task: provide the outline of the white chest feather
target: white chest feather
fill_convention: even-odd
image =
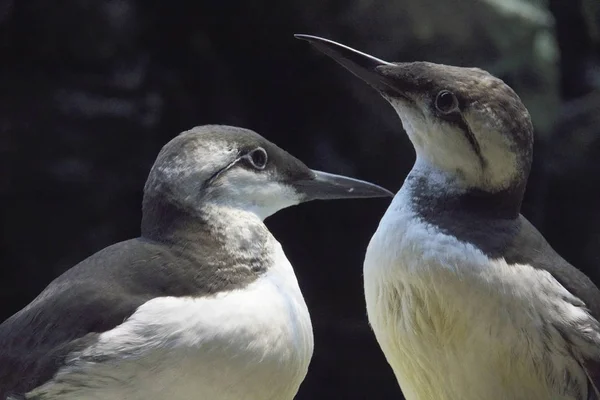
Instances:
[[[573,381],[585,383],[584,374],[568,352],[563,340],[548,322],[559,315],[567,320],[588,319],[587,313],[563,300],[571,295],[551,275],[527,265],[509,265],[503,260],[491,260],[475,247],[444,234],[415,216],[404,192],[400,191],[385,215],[367,250],[364,267],[364,286],[369,319],[378,341],[397,378],[407,400],[544,399],[575,399],[562,392],[565,366],[569,364]],[[542,335],[556,335],[555,341],[541,340]],[[547,310],[548,315],[540,314],[538,310]],[[550,348],[545,348],[544,343],[550,343]]]
[[[306,374],[313,350],[313,334],[309,314],[292,268],[278,243],[276,264],[264,275],[245,289],[228,292],[205,298],[180,298],[170,297],[156,298],[139,307],[135,314],[121,325],[101,335],[100,341],[60,371],[55,382],[42,389],[46,394],[59,393],[68,388],[71,394],[65,397],[50,397],[54,399],[109,399],[240,400],[292,400]],[[99,364],[89,362],[89,355],[99,356],[106,355],[108,361]],[[85,385],[79,383],[84,379]]]

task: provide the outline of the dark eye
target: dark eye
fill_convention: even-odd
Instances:
[[[248,159],[249,159],[253,167],[259,170],[265,169],[268,159],[268,157],[266,152],[263,148],[259,147],[250,152],[248,155]]]
[[[455,95],[451,91],[443,90],[438,93],[435,101],[435,105],[438,111],[444,114],[448,114],[458,110],[458,100]]]

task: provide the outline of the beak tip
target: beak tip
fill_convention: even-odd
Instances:
[[[381,187],[378,187],[377,190],[371,193],[362,195],[363,196],[357,196],[357,198],[392,198],[396,195],[390,191]]]
[[[295,38],[309,42],[314,48],[323,53],[372,86],[379,90],[383,89],[387,89],[387,84],[383,83],[383,78],[377,67],[384,65],[390,66],[394,64],[362,52],[342,44],[321,37],[305,34],[294,34]]]
[[[394,193],[382,187],[379,187],[379,191],[372,197],[386,198],[390,198],[395,196]]]
[[[321,40],[325,40],[323,39],[313,35],[303,34],[294,34],[293,36],[297,39],[306,41],[310,43]]]

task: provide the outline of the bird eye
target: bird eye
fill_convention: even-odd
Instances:
[[[438,111],[444,114],[448,114],[458,110],[458,100],[455,95],[451,91],[443,90],[438,93],[435,101],[435,105]]]
[[[268,159],[268,157],[266,152],[263,148],[259,147],[250,152],[248,155],[248,159],[249,159],[253,167],[259,170],[265,169]]]

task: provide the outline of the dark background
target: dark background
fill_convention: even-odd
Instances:
[[[184,1],[0,0],[0,321],[29,303],[52,279],[82,259],[108,245],[138,235],[143,182],[161,146],[181,131],[200,124],[223,123],[251,128],[293,153],[314,168],[374,181],[394,191],[400,187],[415,157],[393,110],[376,93],[333,62],[292,37],[293,33],[309,33],[330,38],[391,61],[423,60],[486,68],[513,86],[530,109],[536,128],[535,162],[523,211],[563,256],[600,283],[600,106],[600,2],[596,0],[454,0],[397,0]],[[389,201],[385,200],[314,202],[283,211],[266,221],[293,262],[314,320],[316,347],[311,368],[297,399],[400,399],[400,391],[368,327],[362,291],[362,261],[367,244]]]

